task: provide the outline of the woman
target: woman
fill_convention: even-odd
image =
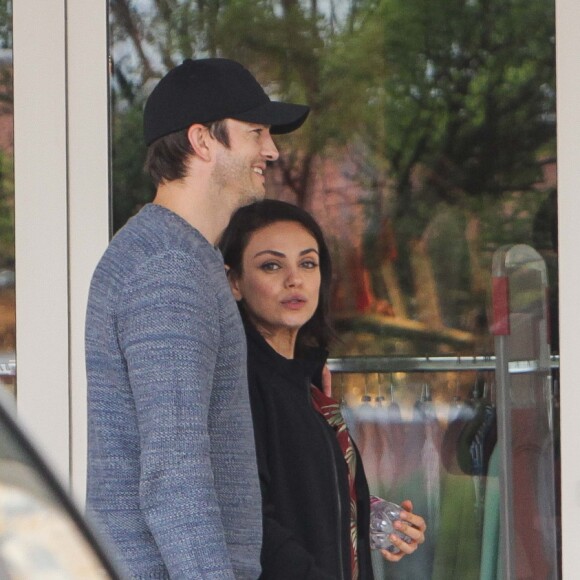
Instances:
[[[337,403],[324,393],[321,385],[331,331],[328,320],[331,273],[330,255],[320,227],[307,212],[291,204],[273,200],[264,200],[239,209],[233,216],[220,241],[232,291],[239,305],[246,330],[248,349],[248,377],[263,501],[264,531],[262,554],[263,580],[305,580],[372,579],[369,541],[369,492],[360,457],[348,434]],[[411,513],[412,503],[405,502],[404,520],[399,528],[413,540],[408,544],[393,535],[393,542],[400,552],[396,554],[383,550],[384,558],[394,561],[414,551],[424,540],[425,523],[422,518]]]

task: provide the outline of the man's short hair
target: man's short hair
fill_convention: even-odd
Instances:
[[[182,179],[186,176],[188,158],[195,155],[188,138],[189,127],[160,138],[149,145],[144,168],[152,179],[156,187],[163,183]],[[212,136],[226,147],[230,146],[228,129],[225,119],[205,124]]]

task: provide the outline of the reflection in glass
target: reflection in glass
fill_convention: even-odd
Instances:
[[[0,7],[0,382],[15,392],[15,309],[14,212],[13,122],[12,11],[12,2],[8,0],[0,0]]]
[[[298,132],[277,138],[282,157],[267,173],[268,195],[297,203],[313,212],[323,227],[333,255],[334,275],[333,313],[340,340],[332,346],[332,356],[486,356],[494,353],[489,292],[494,251],[505,244],[530,244],[544,257],[548,270],[552,353],[558,353],[555,61],[554,1],[448,0],[298,1],[176,2],[170,12],[162,2],[109,2],[113,69],[111,86],[112,122],[113,210],[115,231],[154,194],[141,169],[146,154],[140,137],[143,102],[152,86],[170,67],[189,57],[223,56],[239,60],[257,76],[272,97],[310,104],[312,115]],[[376,578],[480,579],[497,577],[498,549],[488,552],[488,530],[498,528],[500,515],[489,506],[500,494],[498,457],[492,454],[497,439],[496,374],[487,369],[478,372],[394,373],[336,373],[333,383],[362,454],[373,494],[398,502],[409,497],[430,525],[425,546],[393,567],[376,560]],[[487,508],[497,521],[485,517]]]
[[[162,3],[119,0],[110,3],[113,125],[113,210],[115,231],[154,194],[141,169],[145,151],[140,138],[142,105],[153,83],[170,67],[189,57],[222,56],[235,58],[250,68],[273,96],[307,103],[313,108],[309,121],[299,132],[277,140],[283,155],[268,175],[268,195],[288,199],[312,211],[324,227],[333,252],[335,271],[333,310],[342,341],[335,346],[335,355],[455,353],[490,354],[494,347],[488,331],[487,293],[492,252],[503,243],[529,243],[555,256],[555,77],[553,0],[508,3],[498,0],[485,2],[433,0],[426,11],[424,0],[381,0],[377,2],[317,1],[200,3],[183,0],[167,11]]]

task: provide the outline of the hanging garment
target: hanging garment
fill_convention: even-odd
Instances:
[[[548,504],[554,504],[554,497],[541,497],[538,477],[542,456],[542,444],[537,434],[543,423],[541,413],[536,407],[512,409],[513,473],[514,505],[514,529],[516,541],[516,579],[521,580],[552,580],[553,576],[555,552],[546,554],[542,529],[543,516]]]
[[[450,421],[442,439],[441,452],[441,459],[444,469],[441,484],[441,498],[440,521],[434,559],[432,580],[478,580],[480,573],[482,504],[478,488],[478,483],[473,476],[473,465],[470,445],[478,428],[482,423],[484,415],[484,405],[476,399],[466,403],[454,405],[450,411]]]
[[[429,519],[429,498],[433,507],[433,499],[439,495],[436,490],[437,459],[440,436],[433,432],[433,448],[427,443],[427,426],[426,415],[434,419],[435,415],[431,402],[418,400],[414,405],[411,419],[403,420],[400,424],[403,428],[393,434],[402,441],[399,447],[401,451],[400,458],[401,469],[398,473],[396,484],[388,495],[382,496],[399,503],[404,499],[411,499],[415,512],[426,518],[428,529],[425,542],[410,558],[404,558],[394,566],[383,566],[383,574],[380,569],[374,568],[376,578],[387,578],[391,580],[431,580],[437,535],[431,532],[431,523]],[[430,485],[425,465],[432,475]],[[397,410],[391,406],[391,410],[396,417]],[[391,423],[390,428],[398,424]]]
[[[381,444],[376,423],[377,412],[370,403],[370,396],[365,395],[361,404],[353,409],[354,427],[350,432],[355,441],[361,455],[364,466],[368,484],[371,493],[383,497],[379,492],[379,483],[378,466],[381,454]]]
[[[425,442],[421,451],[421,461],[424,473],[425,492],[427,500],[427,512],[426,516],[429,523],[431,533],[436,535],[439,527],[440,509],[441,473],[441,462],[439,453],[440,445],[440,431],[439,424],[436,419],[427,419],[426,430],[426,437]]]
[[[488,469],[489,461],[497,440],[497,417],[495,407],[488,404],[483,404],[481,421],[474,433],[469,448],[472,461],[471,470],[476,498],[477,509],[476,510],[477,515],[483,517],[486,480]],[[480,520],[477,524],[481,526],[484,523]]]
[[[478,580],[480,573],[481,543],[481,529],[478,525],[477,503],[473,484],[472,477],[467,475],[456,475],[448,473],[443,476],[442,484],[441,515],[433,568],[432,580]]]
[[[499,473],[499,462],[500,454],[497,445],[493,451],[489,461],[485,492],[483,523],[481,559],[480,570],[480,580],[502,580],[500,555],[500,496]]]
[[[404,456],[404,425],[399,405],[395,402],[391,402],[388,406],[378,409],[377,414],[377,429],[380,440],[381,452],[378,465],[377,474],[380,493],[380,497],[391,497],[392,492],[397,486],[401,476],[405,459]]]
[[[541,509],[539,516],[543,549],[547,560],[552,563],[557,561],[557,553],[558,547],[557,532],[560,528],[557,516],[556,503],[556,490],[557,486],[556,475],[557,472],[555,464],[554,452],[555,446],[554,439],[551,433],[546,433],[540,452],[538,470],[538,496]]]
[[[476,413],[475,407],[469,402],[463,402],[454,404],[449,413],[449,421],[444,433],[441,448],[441,457],[442,465],[448,473],[459,475],[464,473],[459,464],[458,451],[458,443],[461,435],[466,424],[474,418]]]

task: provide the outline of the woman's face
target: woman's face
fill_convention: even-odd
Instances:
[[[254,232],[251,236],[242,256],[242,277],[230,276],[230,283],[236,300],[244,299],[247,314],[258,330],[274,348],[286,356],[292,356],[294,344],[298,331],[314,314],[318,305],[321,276],[319,262],[319,247],[313,235],[299,223],[288,221],[274,223]],[[291,344],[292,353],[281,352],[280,348],[288,350]]]

